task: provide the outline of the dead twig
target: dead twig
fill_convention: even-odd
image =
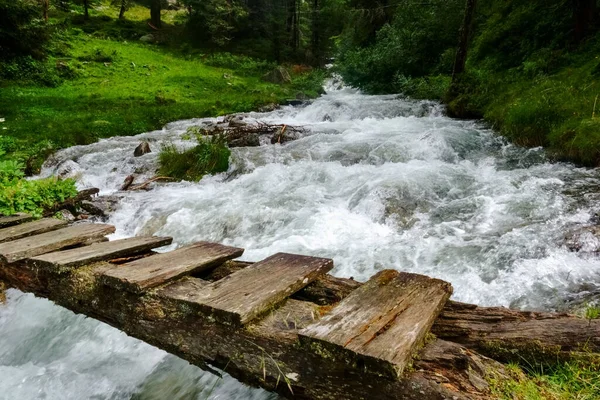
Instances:
[[[141,184],[129,187],[128,190],[131,191],[142,190],[146,190],[148,186],[152,183],[159,181],[175,181],[175,179],[170,177],[158,176],[152,178]]]

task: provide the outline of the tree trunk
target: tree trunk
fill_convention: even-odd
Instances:
[[[574,35],[575,43],[580,43],[589,33],[590,29],[595,22],[597,10],[596,0],[573,0]]]
[[[119,18],[120,20],[124,19],[124,17],[126,9],[127,4],[127,0],[121,0],[121,5],[119,14]]]
[[[298,6],[297,0],[288,0],[288,11],[287,26],[287,30],[290,35],[290,45],[295,52],[299,47],[299,18],[297,10]]]
[[[151,7],[151,23],[155,28],[160,29],[161,27],[161,1],[159,0],[152,0]]]
[[[48,22],[49,3],[49,0],[41,0],[42,9],[43,13],[43,18],[45,22]]]
[[[89,20],[89,0],[84,0],[83,5],[84,3],[84,18],[85,20]]]
[[[320,66],[322,60],[320,44],[320,0],[313,0],[312,9],[312,36],[311,45],[313,58],[313,62],[316,66]]]
[[[466,63],[469,43],[471,34],[471,30],[476,8],[476,0],[466,0],[466,5],[463,23],[459,35],[459,42],[452,76],[451,91],[456,88],[457,80],[460,75],[464,72]]]

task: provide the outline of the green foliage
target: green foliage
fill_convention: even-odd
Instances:
[[[444,99],[450,85],[451,77],[444,75],[437,75],[415,78],[410,78],[403,75],[398,75],[395,79],[394,86],[398,92],[416,99],[427,99],[442,100]]]
[[[376,32],[374,42],[360,35],[357,37],[355,27],[350,27],[342,37],[339,56],[336,67],[347,83],[371,92],[396,92],[406,89],[406,79],[437,74],[449,74],[452,70],[455,46],[457,42],[457,34],[460,24],[464,1],[454,0],[437,0],[425,2],[410,0],[397,1],[397,12]],[[361,20],[352,22],[360,26],[362,18],[372,19],[373,15],[367,14],[354,17]]]
[[[505,379],[501,377],[492,377],[488,378],[494,396],[499,399],[514,400],[549,400],[572,399],[592,400],[600,398],[600,382],[598,378],[600,371],[600,361],[596,359],[578,359],[567,362],[563,362],[550,367],[541,365],[522,367],[512,364],[506,367],[510,379]]]
[[[598,306],[588,304],[586,308],[585,309],[585,313],[584,317],[589,320],[600,319],[600,307]]]
[[[159,172],[161,175],[182,180],[195,181],[199,181],[204,175],[218,173],[227,171],[229,167],[229,158],[231,153],[222,136],[213,136],[209,139],[200,135],[196,135],[198,143],[195,147],[185,150],[180,150],[172,144],[164,145],[159,156],[160,167]]]
[[[35,58],[40,59],[45,56],[45,46],[49,39],[49,32],[45,23],[41,20],[42,14],[42,9],[36,1],[32,0],[0,0],[0,59],[6,60],[21,56],[31,56]]]
[[[206,42],[210,42],[218,46],[224,46],[231,40],[242,20],[248,16],[248,11],[241,2],[234,0],[182,0],[183,4],[187,6],[191,10],[188,25],[193,32],[196,39]]]
[[[76,195],[77,191],[74,180],[58,180],[53,178],[40,180],[29,180],[23,179],[24,173],[23,174],[24,165],[17,161],[10,160],[0,162],[0,213],[7,215],[11,215],[20,212],[25,212],[30,213],[36,216],[41,216],[44,210],[50,209],[56,204]]]

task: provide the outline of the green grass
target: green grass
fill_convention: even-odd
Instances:
[[[223,137],[213,136],[209,139],[201,136],[196,136],[198,143],[195,147],[187,150],[180,150],[172,144],[165,145],[161,150],[159,157],[160,168],[159,169],[159,175],[180,180],[195,181],[199,181],[204,175],[222,172],[227,172],[229,165],[229,158],[231,153]]]
[[[0,115],[5,121],[0,124],[0,135],[14,139],[19,143],[16,150],[5,155],[27,160],[28,149],[41,142],[51,142],[54,148],[90,143],[105,137],[137,134],[160,128],[170,121],[195,117],[207,117],[252,110],[264,104],[280,102],[302,92],[315,95],[322,75],[296,76],[292,85],[280,85],[263,82],[260,78],[262,69],[270,66],[247,58],[232,58],[231,67],[241,66],[240,70],[205,65],[205,54],[187,54],[168,44],[145,44],[138,41],[139,35],[151,32],[144,22],[149,14],[148,9],[137,6],[127,12],[125,22],[116,20],[118,9],[104,5],[102,9],[93,11],[91,21],[84,24],[76,13],[73,21],[67,20],[68,27],[59,34],[59,51],[49,58],[42,72],[39,64],[31,60],[27,66],[44,78],[33,82],[26,79],[37,74],[18,71],[23,66],[7,65],[3,69],[13,68],[14,79],[0,82]],[[177,17],[169,13],[164,12],[166,22],[175,21]],[[57,13],[54,22],[64,19],[64,14]],[[169,35],[168,22],[161,34]],[[214,62],[215,55],[208,58]]]
[[[550,368],[524,368],[513,364],[506,366],[509,380],[502,377],[494,376],[488,378],[494,397],[498,399],[515,400],[565,400],[569,399],[588,400],[594,400],[600,398],[600,365],[597,361],[579,360],[560,364]]]

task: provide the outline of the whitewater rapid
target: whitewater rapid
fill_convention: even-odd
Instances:
[[[127,192],[109,222],[118,228],[114,238],[151,234],[174,237],[174,247],[203,239],[246,248],[244,259],[254,262],[280,251],[334,258],[334,275],[364,280],[379,270],[390,268],[430,275],[453,283],[454,299],[480,305],[549,310],[564,309],[569,302],[600,290],[600,261],[593,252],[572,253],[565,247],[565,233],[588,222],[600,206],[600,176],[597,170],[577,168],[569,164],[548,162],[543,149],[525,149],[509,144],[480,122],[449,119],[437,103],[404,99],[397,96],[369,96],[352,89],[328,87],[328,93],[305,107],[285,107],[271,113],[249,113],[245,120],[305,127],[303,137],[287,144],[232,149],[230,171],[195,183],[158,184],[151,192]],[[8,305],[0,308],[0,398],[39,399],[268,399],[277,397],[260,390],[247,388],[229,377],[221,381],[180,360],[95,321],[76,316],[47,302],[10,290]],[[222,119],[197,119],[172,123],[163,129],[128,138],[115,138],[60,151],[44,170],[43,175],[55,174],[59,165],[70,159],[79,164],[78,186],[100,188],[103,194],[115,194],[126,176],[137,172],[140,181],[153,175],[162,142],[188,147],[194,144],[186,132],[189,127],[215,123]],[[143,140],[148,140],[154,152],[134,159],[133,150]],[[591,249],[600,245],[593,237],[585,244]]]

